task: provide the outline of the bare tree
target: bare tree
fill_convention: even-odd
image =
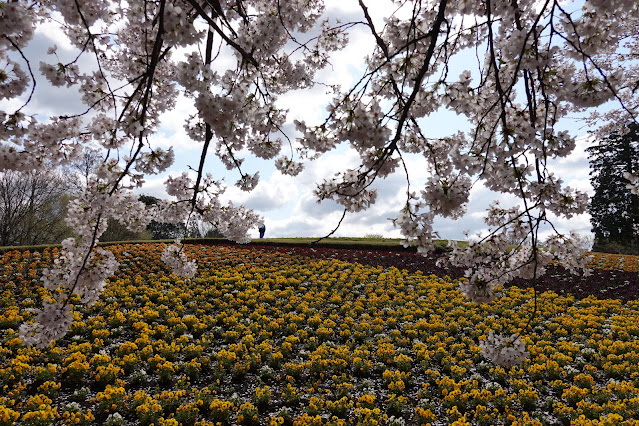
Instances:
[[[13,171],[6,171],[0,174],[0,246],[58,243],[62,239],[72,235],[72,231],[63,220],[66,214],[66,204],[71,197],[68,181],[58,172],[51,172],[41,171],[24,173]]]
[[[103,153],[100,150],[91,148],[86,148],[80,157],[63,168],[64,175],[68,180],[74,191],[79,192],[85,189],[89,182],[90,177],[93,175],[95,167],[102,162]]]

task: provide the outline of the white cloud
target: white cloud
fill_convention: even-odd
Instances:
[[[162,114],[159,120],[161,124],[161,133],[171,136],[182,137],[182,139],[187,140],[188,138],[185,131],[184,126],[189,115],[196,114],[197,110],[193,104],[193,100],[180,93],[177,98],[175,108]],[[157,142],[161,144],[162,140]],[[191,143],[191,147],[195,144]],[[175,143],[173,146],[176,147]]]
[[[146,178],[143,188],[139,188],[134,191],[136,194],[143,195],[148,195],[153,196],[157,198],[163,199],[167,199],[169,198],[166,192],[164,183],[168,174],[164,174],[162,175],[154,176]]]
[[[43,51],[54,44],[58,47],[58,54],[62,61],[71,61],[77,54],[77,50],[66,35],[61,26],[53,21],[45,21],[37,26],[34,34],[34,38],[29,47],[37,46],[44,48]],[[62,16],[55,11],[53,15],[59,23],[63,20]],[[39,36],[48,40],[48,43],[42,45],[37,41]]]
[[[549,167],[552,169],[556,176],[561,178],[566,186],[588,193],[590,195],[594,194],[594,190],[590,182],[589,174],[590,168],[588,156],[586,149],[594,144],[593,138],[589,135],[576,138],[576,146],[573,152],[568,156],[564,158],[560,158],[549,162]]]
[[[318,71],[315,77],[315,81],[322,83],[309,90],[297,90],[281,95],[277,102],[278,106],[289,111],[288,116],[290,123],[294,120],[306,121],[310,125],[318,124],[326,118],[327,114],[326,107],[333,99],[333,95],[327,86],[332,85],[339,85],[343,88],[349,87],[356,83],[355,78],[364,70],[364,58],[366,52],[371,52],[374,44],[371,34],[359,28],[350,33],[348,46],[344,49],[331,54],[330,63],[325,69]]]
[[[229,200],[236,204],[240,204],[253,209],[259,213],[265,215],[271,211],[283,208],[298,198],[300,188],[296,184],[291,177],[282,175],[276,172],[265,178],[262,178],[256,188],[250,192],[245,192],[234,186],[229,186],[223,196],[223,200]]]

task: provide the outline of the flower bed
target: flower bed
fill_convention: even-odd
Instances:
[[[593,295],[597,297],[626,300],[636,300],[639,289],[639,256],[601,253],[587,253],[591,258],[587,266],[591,268],[589,276],[574,276],[559,265],[550,265],[546,274],[538,278],[535,288],[540,292],[553,291],[561,295],[571,295],[581,299]],[[313,258],[336,259],[370,265],[399,268],[445,277],[459,278],[464,276],[464,268],[454,267],[440,267],[435,264],[437,260],[444,253],[432,253],[428,256],[423,256],[415,252],[398,250],[390,251],[369,249],[365,250],[315,247],[304,247],[288,246],[284,247],[258,246],[260,250],[276,251]],[[533,288],[531,281],[519,279],[511,284],[523,288]]]
[[[462,420],[478,424],[588,424],[596,419],[613,424],[632,424],[639,415],[639,302],[589,297],[581,299],[548,292],[537,294],[537,315],[522,336],[532,357],[521,365],[505,370],[483,360],[478,344],[491,330],[505,335],[527,324],[535,303],[532,290],[513,287],[504,290],[505,297],[482,307],[466,301],[452,280],[392,266],[373,266],[275,252],[269,249],[220,246],[187,246],[188,255],[198,259],[198,275],[189,281],[170,274],[159,260],[164,245],[144,244],[111,246],[121,266],[96,304],[79,310],[68,336],[46,349],[25,348],[17,337],[17,327],[47,295],[38,282],[38,272],[56,256],[55,248],[36,252],[7,252],[0,260],[0,425],[9,424],[183,424],[447,424]],[[345,252],[335,252],[342,260]]]

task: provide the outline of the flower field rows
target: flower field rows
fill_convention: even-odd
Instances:
[[[16,334],[19,324],[31,318],[33,310],[47,296],[39,283],[39,272],[56,257],[56,248],[37,252],[6,252],[0,259],[0,425],[95,424],[247,425],[270,424],[398,424],[585,424],[632,425],[639,417],[639,301],[591,297],[578,298],[547,291],[536,296],[537,314],[522,336],[531,355],[522,365],[506,370],[488,363],[480,356],[478,342],[491,331],[507,335],[527,325],[535,304],[532,290],[513,287],[504,290],[505,297],[481,307],[466,301],[452,279],[444,279],[418,271],[313,258],[258,248],[248,249],[225,246],[185,246],[189,256],[198,258],[198,276],[188,281],[169,274],[159,260],[164,246],[157,244],[111,246],[121,265],[95,306],[79,309],[69,335],[47,349],[25,348]]]
[[[639,272],[639,256],[619,254],[601,253],[590,253],[591,259],[588,266],[595,268],[609,270],[617,270],[629,272]]]
[[[639,256],[602,253],[586,253],[591,258],[587,265],[591,270],[591,274],[586,276],[574,276],[558,265],[550,265],[546,274],[538,278],[535,288],[541,291],[553,291],[561,295],[572,295],[578,298],[582,298],[592,295],[602,298],[609,298],[625,300],[636,300],[639,290]],[[463,277],[464,268],[454,267],[441,267],[436,264],[437,258],[443,254],[436,254],[426,257],[411,251],[328,249],[320,247],[309,247],[289,246],[285,247],[259,246],[262,250],[277,251],[314,258],[329,259],[337,259],[378,266],[391,267],[413,271],[421,271],[425,274],[434,274],[441,277],[447,276],[455,278]],[[513,284],[523,288],[532,287],[532,283],[518,278]]]

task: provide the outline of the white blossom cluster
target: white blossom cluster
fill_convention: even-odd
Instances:
[[[472,280],[474,281],[462,280],[459,282],[461,292],[470,300],[479,304],[484,303],[488,303],[498,298],[495,292],[496,282],[494,281],[485,282],[479,279]]]
[[[53,341],[65,335],[70,327],[73,320],[73,315],[72,306],[55,301],[45,300],[43,303],[43,308],[38,310],[35,319],[35,323],[25,323],[20,326],[19,331],[19,335],[24,344],[37,347],[46,347]]]
[[[606,135],[637,119],[639,70],[635,59],[639,53],[639,4],[633,0],[544,2],[532,0],[496,1],[395,2],[394,8],[370,8],[367,0],[358,1],[361,13],[350,22],[342,22],[322,0],[269,1],[265,0],[209,1],[197,0],[119,1],[60,0],[37,2],[20,1],[0,2],[0,171],[51,168],[72,164],[97,147],[101,155],[83,192],[69,204],[68,222],[79,236],[66,242],[59,259],[45,278],[47,285],[81,295],[86,303],[95,300],[115,263],[107,252],[94,249],[110,218],[133,230],[141,230],[152,220],[173,223],[202,220],[211,222],[227,237],[239,242],[249,242],[248,232],[260,219],[254,212],[220,200],[225,185],[205,172],[207,155],[215,155],[240,177],[233,183],[247,192],[259,185],[259,170],[243,170],[247,154],[273,162],[281,173],[297,177],[307,163],[345,144],[357,152],[361,163],[346,170],[331,170],[314,192],[319,200],[333,199],[351,213],[367,211],[381,196],[375,183],[398,171],[406,174],[405,199],[393,221],[404,237],[403,245],[415,244],[421,254],[429,252],[438,236],[432,227],[435,217],[462,218],[473,187],[477,185],[518,198],[520,207],[504,208],[494,203],[486,210],[487,233],[465,247],[454,247],[449,261],[467,268],[462,290],[471,299],[481,303],[493,300],[496,288],[517,277],[538,278],[552,258],[577,271],[584,267],[583,250],[571,235],[554,235],[542,247],[537,238],[543,225],[552,228],[551,217],[569,218],[586,210],[588,195],[567,186],[552,171],[552,160],[569,155],[575,147],[575,136],[561,124],[573,116],[584,116],[596,135]],[[177,109],[180,95],[197,110],[184,122],[184,131],[201,150],[200,160],[183,173],[171,174],[164,183],[171,199],[147,208],[131,194],[150,176],[174,167],[175,151],[161,147],[155,138],[162,121]],[[367,53],[360,78],[349,87],[321,80],[329,73],[334,52],[348,46],[350,31],[364,26],[376,47]],[[277,97],[319,87],[332,97],[320,122],[294,121],[295,134],[291,134],[288,112],[279,106]],[[48,84],[77,92],[87,110],[54,117],[31,109],[39,89]],[[50,318],[67,318],[69,305],[64,297],[47,306],[24,334],[25,342],[43,344],[63,332]],[[70,57],[51,45],[46,58],[30,58],[28,44],[45,25],[59,25],[75,50]],[[179,248],[167,248],[163,256],[176,272],[192,276],[197,268]],[[442,110],[454,111],[470,130],[434,128],[427,120]],[[429,177],[416,189],[406,162],[406,155],[418,155]],[[639,177],[627,176],[633,193],[639,192]],[[463,66],[460,75],[451,75],[452,63]],[[286,141],[291,154],[282,153]]]
[[[422,197],[428,205],[433,213],[445,217],[458,218],[462,217],[465,212],[465,203],[467,203],[471,186],[470,178],[462,175],[453,180],[445,177],[432,177],[428,179],[422,192]]]
[[[581,240],[580,236],[573,232],[569,235],[554,235],[548,238],[544,243],[549,258],[558,259],[562,266],[576,274],[581,271],[585,277],[591,273],[586,267],[589,257],[584,255],[585,248]],[[575,256],[576,252],[580,256]]]
[[[27,88],[27,75],[18,63],[9,59],[5,59],[6,65],[5,69],[2,72],[2,84],[0,84],[0,99],[10,99],[22,93]]]
[[[424,204],[417,199],[416,195],[412,193],[406,205],[398,217],[393,220],[393,224],[400,229],[405,238],[401,243],[405,247],[416,244],[418,252],[425,255],[435,247],[434,240],[439,236],[433,229],[434,214],[431,211],[423,212],[418,211]]]
[[[496,335],[491,331],[486,340],[480,341],[479,345],[481,349],[481,354],[488,359],[497,364],[507,368],[519,364],[529,357],[529,353],[526,349],[525,343],[521,341],[520,336],[514,334],[510,336],[504,336]]]
[[[164,171],[173,164],[175,157],[172,146],[167,150],[165,150],[158,148],[147,153],[141,154],[135,165],[135,170],[136,170],[144,174],[156,174]]]
[[[79,67],[75,64],[70,64],[66,65],[61,63],[53,64],[49,64],[41,61],[39,68],[40,71],[53,86],[61,86],[66,85],[68,88],[78,81],[79,71]]]
[[[33,23],[35,16],[35,11],[21,2],[7,2],[2,4],[0,11],[0,26],[3,30],[4,37],[0,37],[0,59],[7,60],[7,51],[14,44],[19,48],[24,48],[33,37],[35,29]]]
[[[178,275],[187,278],[192,278],[195,274],[197,270],[197,264],[194,260],[189,260],[183,251],[183,246],[180,245],[180,241],[179,240],[174,244],[166,246],[162,254],[161,259],[165,264],[172,268],[173,272]]]
[[[631,190],[631,194],[639,195],[639,175],[636,174],[626,173],[625,172],[624,176],[630,183],[626,185],[627,189]]]
[[[375,189],[369,189],[370,179],[356,170],[351,169],[343,173],[337,173],[337,178],[326,180],[317,186],[315,192],[319,200],[328,199],[333,199],[338,203],[344,206],[347,211],[352,212],[359,212],[367,209],[376,202],[377,192]]]
[[[584,248],[577,234],[552,236],[542,243],[536,242],[534,246],[527,243],[530,233],[525,220],[525,213],[518,208],[502,208],[497,201],[491,205],[486,220],[487,225],[505,230],[500,233],[491,232],[488,236],[478,240],[471,239],[466,247],[462,247],[455,242],[451,242],[452,254],[448,259],[439,259],[439,264],[451,263],[458,266],[466,266],[465,275],[467,279],[460,282],[461,291],[471,300],[477,303],[486,303],[497,299],[496,288],[505,284],[517,277],[525,279],[536,279],[545,274],[547,265],[553,260],[557,260],[573,273],[589,274],[585,266],[588,260],[584,253]],[[517,245],[513,246],[514,241]]]
[[[248,232],[256,227],[254,226],[261,220],[259,216],[252,211],[240,206],[236,206],[230,202],[223,206],[219,201],[211,202],[201,216],[205,221],[215,224],[217,230],[223,234],[227,238],[241,244],[249,243],[251,239]]]
[[[283,174],[293,176],[297,176],[303,169],[303,163],[294,161],[285,156],[282,156],[277,159],[275,163],[276,168]]]
[[[99,247],[89,251],[84,247],[76,245],[77,241],[73,237],[63,241],[64,256],[56,258],[52,267],[44,270],[42,279],[44,287],[52,291],[63,289],[74,292],[82,297],[82,302],[91,305],[97,300],[106,284],[106,280],[120,266],[112,253]]]
[[[249,192],[253,190],[257,185],[259,181],[259,172],[256,172],[254,175],[245,174],[240,178],[236,184],[241,190]]]

